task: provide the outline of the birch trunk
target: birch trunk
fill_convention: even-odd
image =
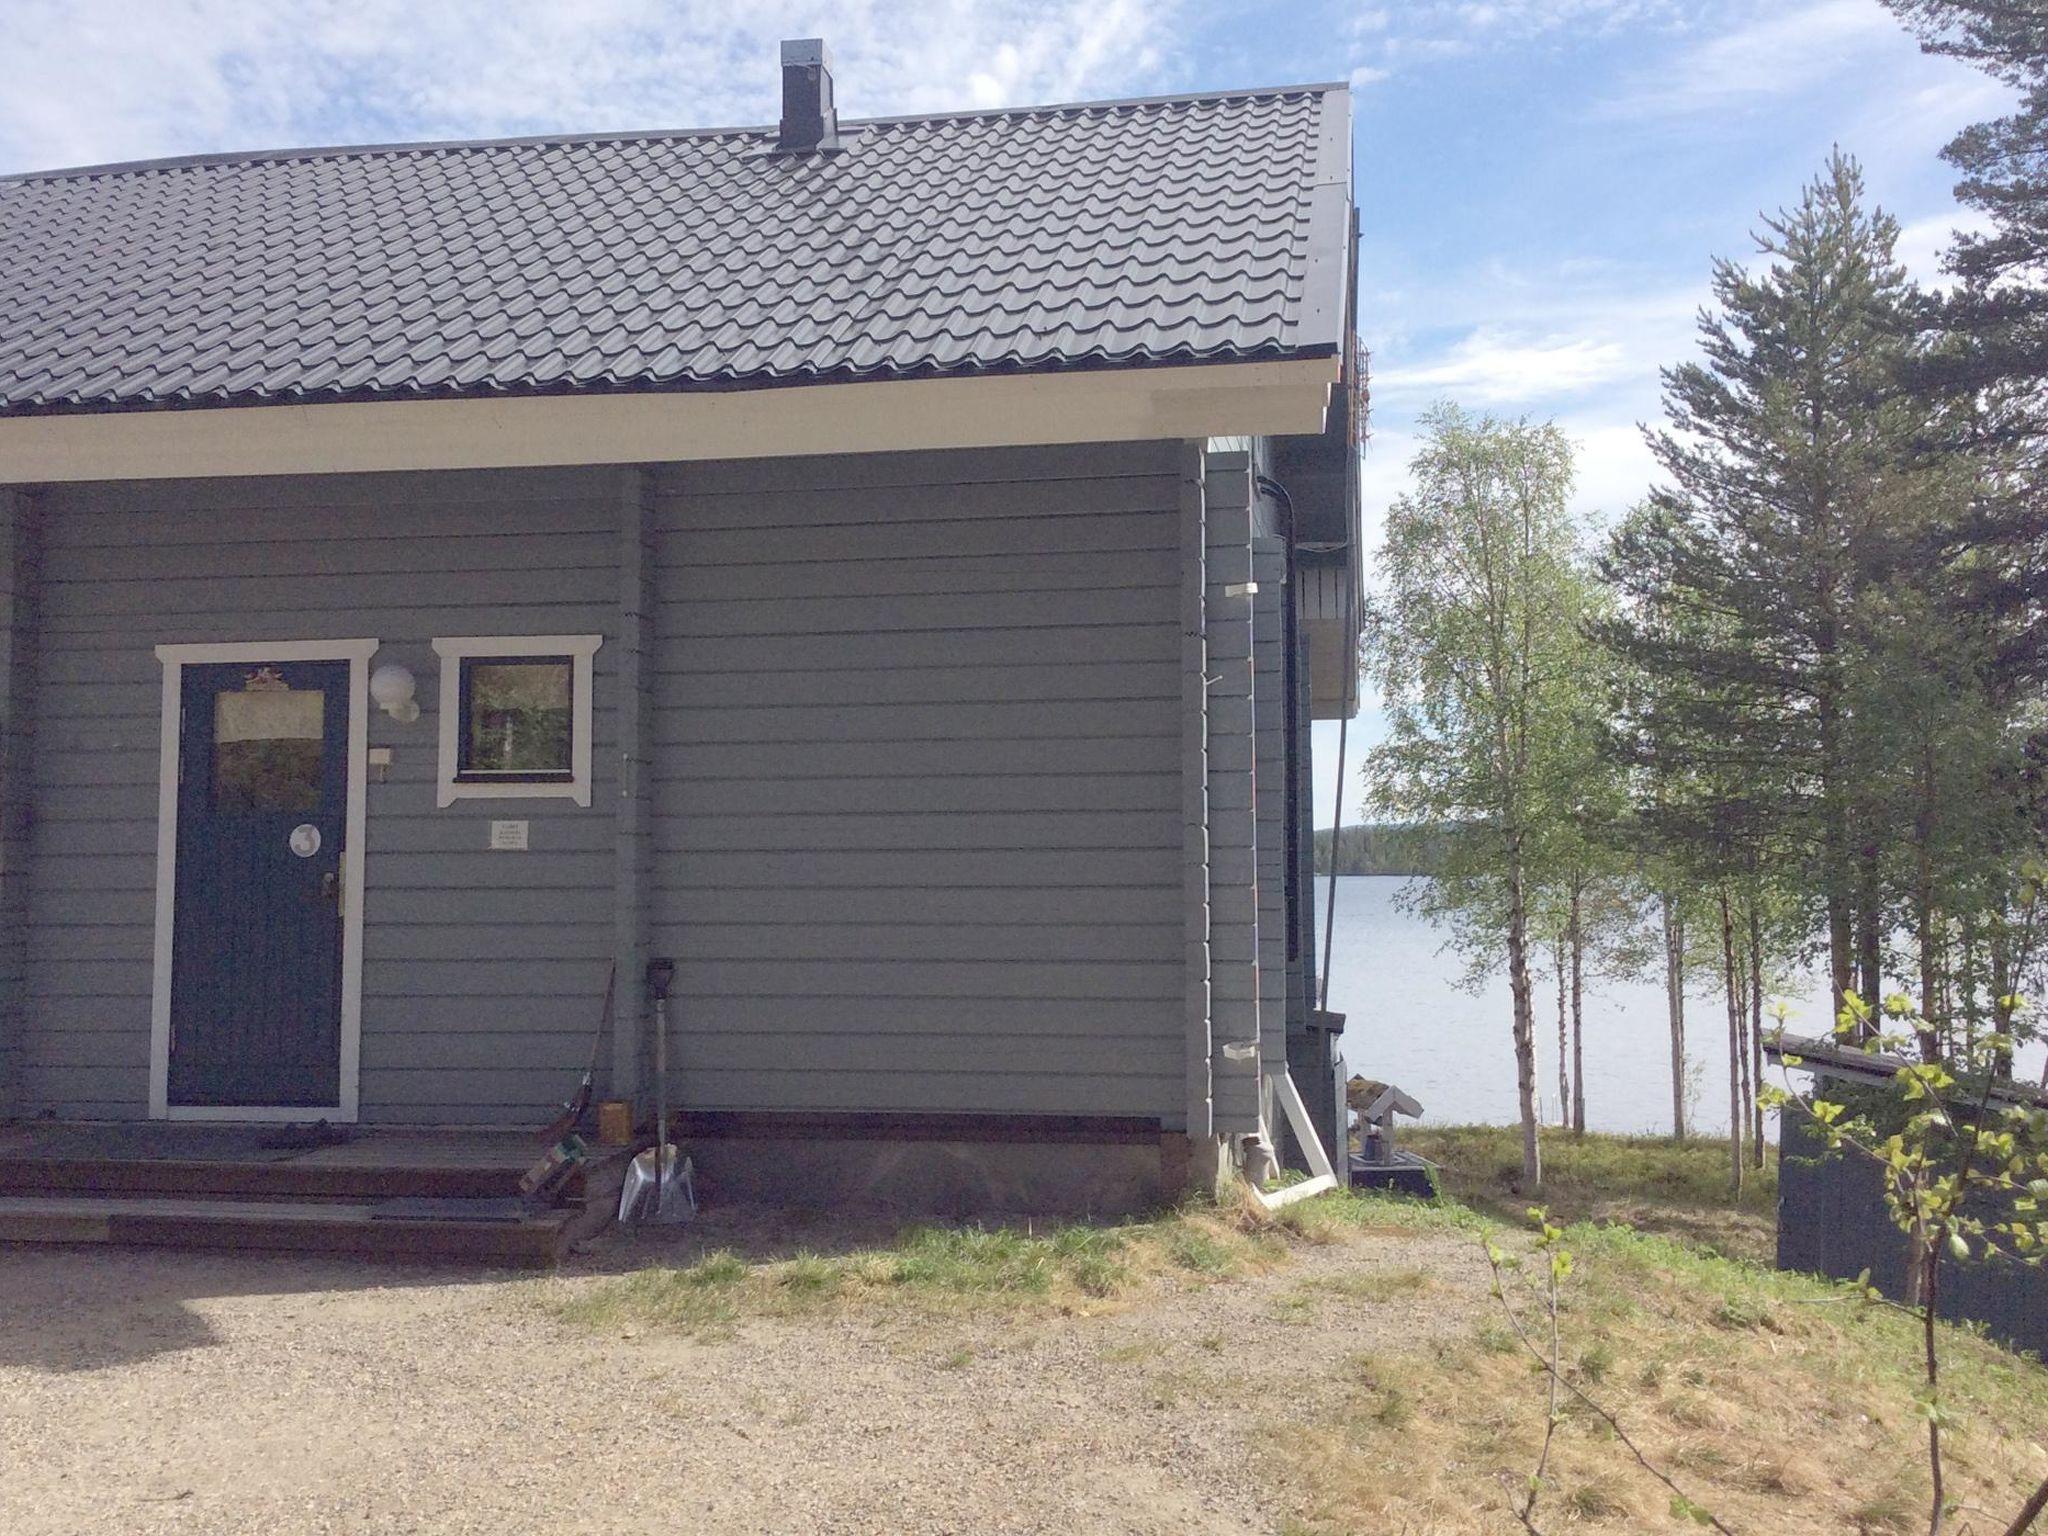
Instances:
[[[1571,1089],[1568,1072],[1568,1008],[1566,962],[1563,939],[1561,934],[1552,947],[1557,987],[1557,1053],[1558,1105],[1561,1125],[1568,1125]]]
[[[1685,1041],[1683,923],[1673,896],[1666,892],[1661,898],[1662,920],[1665,950],[1666,996],[1671,1053],[1673,1121],[1673,1139],[1682,1143],[1687,1138],[1686,1109],[1686,1045]]]
[[[1766,1162],[1765,1112],[1762,1102],[1764,1064],[1763,1043],[1764,998],[1762,929],[1759,904],[1753,897],[1750,905],[1748,929],[1750,992],[1751,1133],[1751,1165],[1760,1171]]]
[[[1583,1036],[1583,965],[1584,939],[1582,923],[1582,893],[1575,884],[1570,899],[1569,932],[1571,976],[1572,1052],[1572,1094],[1570,1120],[1574,1134],[1583,1136],[1586,1130]]]
[[[1513,1008],[1513,1025],[1523,1146],[1523,1195],[1539,1190],[1542,1176],[1535,1059],[1532,987],[1529,966],[1525,880],[1519,848],[1510,851],[1507,879],[1509,899],[1507,953]]]
[[[1724,987],[1729,1043],[1731,1194],[1739,1198],[1743,1186],[1744,1172],[1743,1158],[1744,1122],[1741,1092],[1742,1034],[1743,1012],[1737,977],[1737,962],[1731,905],[1725,888],[1720,892],[1721,945],[1724,968]]]

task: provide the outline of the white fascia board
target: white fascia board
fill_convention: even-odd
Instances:
[[[1066,443],[1319,433],[1342,362],[1331,359],[771,388],[748,391],[590,395],[85,413],[0,419],[0,484],[656,462]]]

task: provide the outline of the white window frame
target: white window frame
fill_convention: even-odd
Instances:
[[[602,635],[524,635],[436,637],[431,647],[440,659],[438,807],[445,808],[463,799],[569,799],[582,808],[592,804],[592,690],[595,654],[604,641]],[[567,656],[572,664],[571,778],[563,782],[497,782],[458,778],[461,725],[460,688],[461,662],[467,658]]]
[[[361,1030],[369,663],[380,645],[375,638],[322,641],[275,641],[157,645],[154,653],[162,665],[158,828],[148,1096],[150,1118],[176,1121],[353,1123],[358,1119]],[[337,1102],[326,1106],[232,1106],[172,1105],[167,1101],[175,934],[176,869],[184,665],[232,662],[290,662],[343,660],[349,664],[345,844],[341,867],[342,965],[339,1005],[339,1073]]]

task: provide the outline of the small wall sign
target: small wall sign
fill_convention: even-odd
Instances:
[[[529,823],[524,820],[494,820],[490,823],[489,848],[495,851],[526,851],[529,847]]]
[[[322,844],[321,832],[317,826],[309,823],[297,825],[289,835],[288,844],[291,852],[302,859],[311,857],[318,852]]]

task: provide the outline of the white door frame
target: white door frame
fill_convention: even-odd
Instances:
[[[162,644],[154,652],[163,666],[159,812],[149,1074],[150,1118],[167,1120],[354,1123],[358,1117],[360,1051],[364,849],[367,791],[368,663],[380,643],[374,639]],[[326,1106],[174,1106],[167,1103],[174,945],[183,669],[187,663],[349,661],[346,830],[342,871],[342,969],[339,1006],[339,1102]]]

